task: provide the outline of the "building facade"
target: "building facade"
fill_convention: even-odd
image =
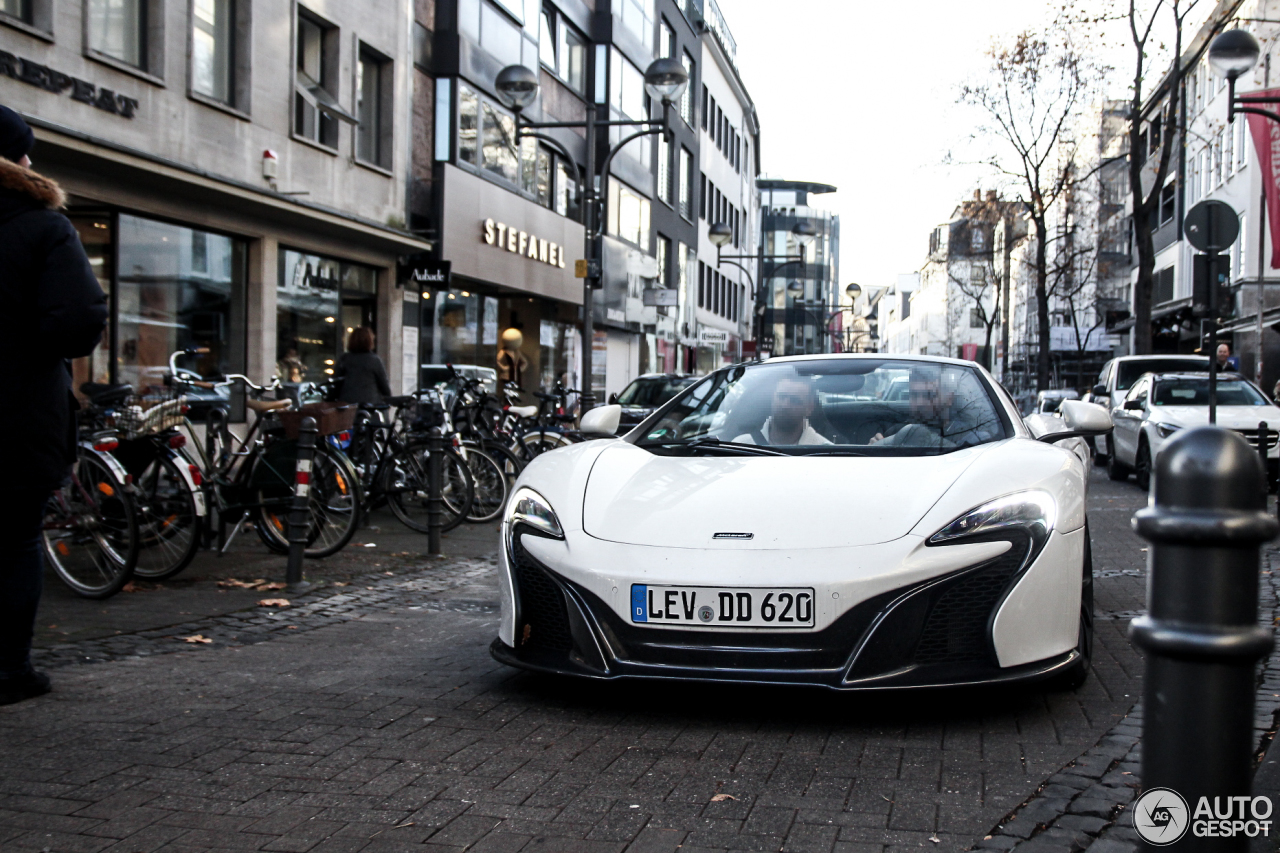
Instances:
[[[62,184],[70,198],[68,209],[111,304],[111,324],[97,353],[75,365],[77,381],[159,384],[171,351],[206,346],[210,352],[183,364],[204,375],[243,371],[253,379],[322,380],[331,373],[348,331],[364,324],[375,329],[396,390],[417,382],[405,369],[399,329],[404,301],[397,279],[397,259],[432,247],[406,227],[412,54],[410,10],[405,0],[270,2],[243,0],[146,0],[110,4],[101,0],[34,0],[0,5],[0,100],[25,115],[37,135],[34,166]]]
[[[838,335],[838,323],[848,302],[839,283],[839,216],[810,204],[810,196],[836,192],[835,186],[811,182],[762,178],[757,181],[761,196],[761,250],[766,259],[761,263],[759,304],[756,309],[760,324],[758,341],[759,351],[779,355],[830,352]],[[816,236],[808,242],[798,240],[793,230],[800,222],[808,222]],[[803,257],[803,263],[784,261],[782,257]]]

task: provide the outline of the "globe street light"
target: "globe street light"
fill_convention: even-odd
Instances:
[[[851,301],[855,301],[861,293],[862,289],[857,283],[851,283],[846,287],[845,292]]]
[[[583,212],[585,269],[577,273],[584,277],[582,339],[582,352],[591,353],[593,346],[593,291],[602,285],[603,229],[596,226],[605,220],[605,199],[597,188],[597,178],[602,186],[608,175],[613,157],[629,143],[646,135],[671,134],[670,114],[672,102],[681,98],[689,84],[689,73],[680,62],[670,59],[659,59],[650,64],[644,73],[645,90],[664,107],[662,119],[599,120],[595,106],[588,106],[584,121],[531,122],[523,119],[523,112],[535,102],[540,91],[539,76],[535,70],[519,65],[504,67],[494,79],[494,88],[501,102],[515,113],[516,144],[525,138],[537,138],[555,149],[570,167],[577,171],[577,160],[560,141],[553,136],[536,131],[557,128],[583,129],[585,138],[585,162],[581,170],[576,191]],[[597,169],[596,128],[622,126],[637,128],[634,132],[625,135],[611,147]],[[589,368],[585,368],[580,402],[581,410],[585,414],[595,403]]]
[[[1244,30],[1236,29],[1224,32],[1215,38],[1208,51],[1208,62],[1219,75],[1232,81],[1255,66],[1261,51],[1260,44],[1252,34]]]
[[[728,244],[732,239],[732,228],[726,222],[716,222],[709,227],[708,232],[708,237],[711,242],[719,248],[721,248]]]

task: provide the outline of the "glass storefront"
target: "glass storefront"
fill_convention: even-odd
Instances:
[[[277,297],[277,373],[284,382],[321,382],[333,374],[336,361],[344,350],[347,335],[358,326],[376,327],[377,269],[328,257],[281,248]]]
[[[122,213],[72,212],[72,217],[93,269],[110,300],[113,320],[97,352],[75,363],[75,386],[84,381],[125,383],[141,393],[149,387],[163,385],[170,353],[189,347],[209,348],[208,354],[181,360],[180,366],[206,377],[245,370],[247,242],[222,235]]]

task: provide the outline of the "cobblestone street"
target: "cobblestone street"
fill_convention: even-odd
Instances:
[[[54,694],[0,710],[0,851],[312,851],[332,853],[399,851],[625,851],[651,853],[739,850],[866,853],[912,848],[960,851],[978,846],[1031,851],[1122,850],[1132,838],[1116,811],[1134,795],[1138,721],[1125,716],[1139,699],[1142,661],[1124,637],[1129,618],[1143,607],[1146,553],[1128,522],[1147,495],[1095,470],[1090,501],[1098,619],[1093,675],[1075,693],[1014,689],[876,696],[734,686],[594,684],[530,675],[496,664],[486,650],[495,632],[496,583],[491,557],[452,558],[353,576],[348,587],[320,587],[279,610],[257,607],[191,618],[179,625],[46,645],[36,662],[54,671]],[[1275,701],[1259,708],[1259,737],[1270,725]],[[1264,611],[1276,606],[1269,575],[1263,575]],[[1276,676],[1268,669],[1263,692],[1270,697]]]

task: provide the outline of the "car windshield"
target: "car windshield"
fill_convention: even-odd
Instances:
[[[617,401],[621,405],[641,407],[657,407],[668,401],[680,391],[696,380],[692,377],[663,377],[637,378],[619,394]]]
[[[1208,358],[1200,359],[1139,359],[1119,362],[1116,389],[1120,391],[1127,391],[1144,373],[1182,372],[1208,370]]]
[[[1208,406],[1209,383],[1207,378],[1185,378],[1158,380],[1154,396],[1154,405],[1159,406],[1188,405],[1186,406]],[[1268,400],[1255,388],[1245,381],[1220,379],[1216,386],[1217,406],[1251,406],[1268,405]]]
[[[774,362],[723,369],[679,396],[636,440],[637,445],[661,452],[711,452],[852,455],[915,455],[936,454],[1006,438],[1011,432],[984,380],[975,369],[951,364],[861,358]]]

